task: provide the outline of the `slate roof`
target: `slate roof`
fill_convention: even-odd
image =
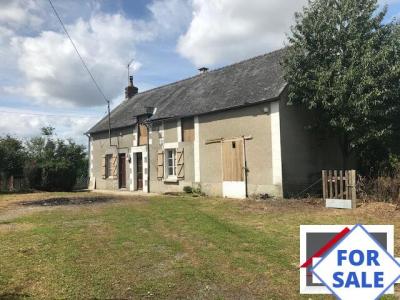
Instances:
[[[282,49],[259,56],[186,79],[140,93],[124,101],[111,112],[111,129],[133,126],[137,121],[137,116],[147,113],[145,107],[155,107],[156,111],[151,119],[155,120],[198,115],[244,106],[275,99],[280,95],[286,85],[283,75],[283,71],[280,63],[286,50]],[[106,116],[87,132],[94,133],[108,130],[108,118]]]

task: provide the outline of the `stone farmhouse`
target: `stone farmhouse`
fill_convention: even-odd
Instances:
[[[90,164],[90,185],[91,189],[137,191],[161,193],[168,192],[181,192],[184,186],[200,187],[206,195],[241,198],[255,194],[266,194],[277,197],[294,195],[320,178],[321,169],[332,169],[342,166],[341,150],[333,139],[320,139],[304,128],[309,114],[299,107],[287,105],[287,85],[284,79],[281,63],[285,50],[283,49],[211,71],[203,67],[199,75],[139,93],[131,78],[125,93],[125,100],[110,113],[110,120],[106,116],[88,131]]]

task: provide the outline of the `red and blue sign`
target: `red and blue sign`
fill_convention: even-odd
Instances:
[[[301,259],[305,258],[300,267],[300,293],[321,294],[332,294],[339,299],[378,299],[386,293],[393,293],[393,286],[400,278],[400,265],[393,255],[393,226],[364,226],[359,224],[354,226],[344,226],[339,230],[338,226],[334,226],[334,231],[328,229],[325,225],[325,232],[321,227],[301,226]],[[313,253],[313,244],[321,243],[321,241],[327,241]]]

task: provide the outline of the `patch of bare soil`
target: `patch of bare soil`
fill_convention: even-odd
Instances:
[[[75,205],[87,205],[92,204],[105,203],[115,201],[118,199],[116,197],[104,196],[99,196],[95,197],[59,197],[40,200],[28,201],[23,201],[18,204],[25,206],[54,206]]]
[[[281,212],[298,211],[319,210],[324,209],[324,205],[323,200],[315,198],[309,198],[305,199],[269,199],[261,201],[249,200],[240,201],[241,207],[244,211],[259,212]]]

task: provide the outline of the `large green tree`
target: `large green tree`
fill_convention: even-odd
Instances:
[[[55,137],[54,132],[54,128],[50,127],[42,128],[42,136],[32,138],[27,144],[27,148],[30,159],[30,164],[27,168],[31,186],[37,189],[50,190],[71,190],[74,186],[78,176],[82,176],[82,174],[87,174],[87,159],[84,146],[78,145],[72,139],[64,140]]]
[[[26,160],[26,153],[22,142],[14,137],[8,136],[0,137],[0,175],[11,176],[11,175],[16,176],[20,176],[23,174],[23,170],[24,164]]]
[[[370,170],[391,155],[398,154],[400,110],[400,48],[398,23],[392,22],[384,24],[386,9],[379,10],[377,0],[316,0],[309,2],[302,13],[296,13],[296,22],[289,37],[289,45],[284,62],[285,77],[288,83],[288,91],[289,103],[303,106],[312,112],[309,127],[324,135],[339,136],[344,158],[354,153],[365,168]]]

